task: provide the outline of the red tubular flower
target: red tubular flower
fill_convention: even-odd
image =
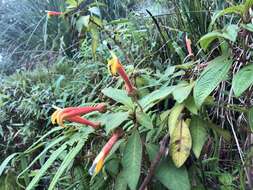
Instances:
[[[188,53],[188,57],[189,55],[190,57],[193,56],[191,45],[192,42],[191,41],[186,34],[185,39],[186,45]]]
[[[101,151],[95,159],[90,169],[89,170],[90,175],[94,175],[98,174],[101,170],[104,164],[105,159],[110,152],[113,146],[123,134],[123,130],[121,129],[119,129],[115,131],[109,140],[104,146]]]
[[[46,11],[48,16],[50,17],[51,16],[57,16],[65,14],[62,12],[51,11]]]
[[[95,111],[102,113],[106,111],[106,104],[102,104],[104,103],[100,104],[96,105],[98,106],[75,107],[70,107],[62,109],[58,109],[52,114],[51,119],[51,120],[53,124],[58,123],[59,125],[64,127],[63,121],[66,120],[71,122],[75,122],[90,126],[94,128],[98,128],[100,125],[100,123],[95,123],[81,117],[81,115],[82,115]]]
[[[126,90],[129,96],[132,96],[136,94],[136,89],[130,80],[124,68],[120,62],[120,61],[115,54],[111,51],[112,59],[108,61],[108,68],[110,72],[112,75],[116,75],[116,73],[118,73],[124,81],[125,83]]]

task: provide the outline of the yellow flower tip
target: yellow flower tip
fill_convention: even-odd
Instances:
[[[62,110],[57,109],[51,116],[51,120],[52,124],[56,124],[57,123],[57,119],[58,113]]]
[[[112,76],[113,74],[113,76],[117,74],[119,66],[120,68],[121,66],[121,65],[118,58],[116,57],[111,58],[113,59],[108,60],[108,69],[111,74]]]
[[[94,161],[90,169],[89,168],[89,173],[91,176],[95,176],[96,175],[102,170],[104,163],[104,155],[103,151],[99,153],[99,154]]]

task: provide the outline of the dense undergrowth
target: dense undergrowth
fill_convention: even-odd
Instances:
[[[252,35],[253,30],[252,15],[253,0],[241,1],[203,1],[199,0],[163,1],[84,1],[80,0],[52,1],[31,1],[19,2],[23,7],[10,6],[12,1],[2,5],[0,11],[0,20],[3,26],[0,46],[5,62],[1,63],[0,92],[0,149],[1,155],[0,176],[0,189],[8,190],[17,189],[75,189],[79,190],[94,189],[170,189],[174,190],[203,189],[221,189],[225,190],[244,189],[252,189],[253,185],[252,164],[253,98]],[[88,122],[82,116],[85,110],[85,118],[101,126],[97,129],[80,124]],[[104,108],[88,114],[88,109],[94,109],[100,106]],[[77,115],[68,116],[68,109]],[[56,16],[46,11],[58,11]],[[104,158],[96,156],[103,152]],[[3,12],[6,8],[13,12]],[[60,126],[54,125],[50,122],[56,122]]]

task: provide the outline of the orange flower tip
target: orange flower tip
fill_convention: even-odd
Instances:
[[[107,105],[105,103],[101,103],[96,106],[97,110],[101,113],[105,113],[107,110]]]

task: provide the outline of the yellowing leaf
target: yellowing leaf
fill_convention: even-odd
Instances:
[[[184,120],[180,120],[177,124],[176,128],[174,130],[170,140],[170,153],[172,157],[172,159],[176,167],[181,167],[187,159],[190,154],[190,152],[192,145],[192,141],[190,131],[188,126]]]
[[[179,117],[184,108],[184,104],[176,104],[172,109],[170,114],[169,116],[168,123],[169,127],[169,131],[170,137],[172,136],[173,132],[176,127],[178,120]]]

